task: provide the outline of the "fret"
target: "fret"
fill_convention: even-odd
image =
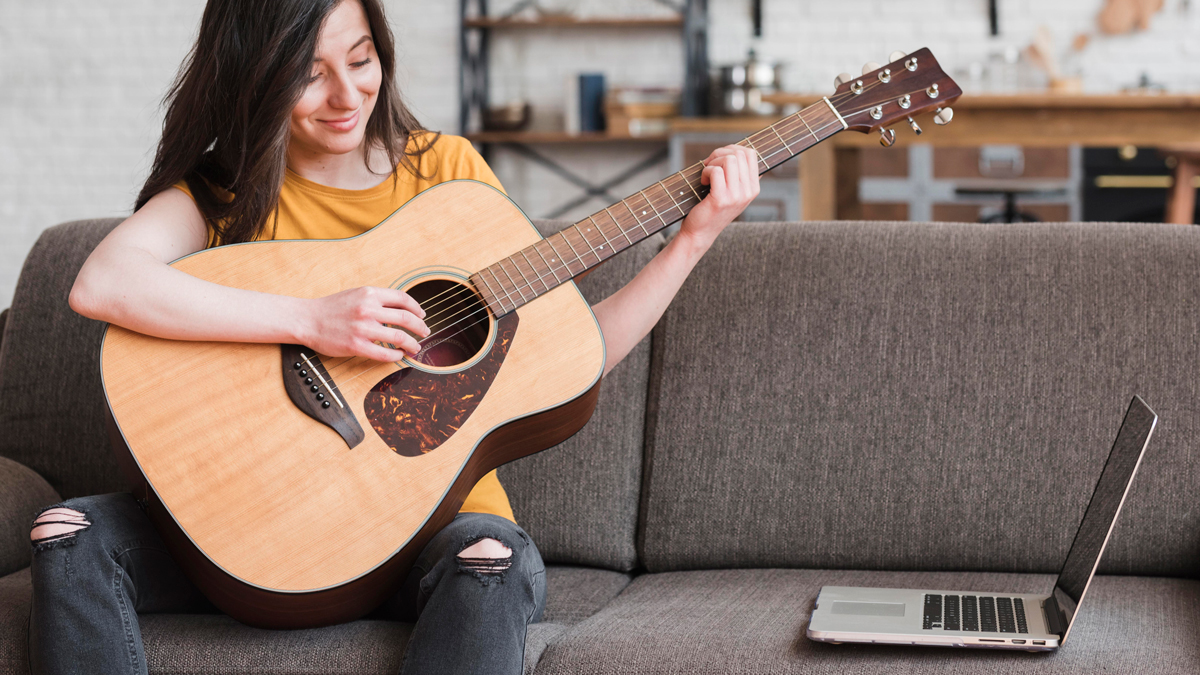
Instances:
[[[662,223],[664,227],[670,224],[660,215],[657,209],[645,193],[645,189],[638,192],[640,193],[647,202],[647,203]]]
[[[498,264],[500,267],[501,271],[505,273],[506,277],[508,277],[514,288],[521,296],[523,303],[528,301],[525,297],[519,286],[504,267],[503,264],[503,259]]]
[[[746,137],[745,141],[755,153],[759,160],[768,171],[771,167],[770,164],[765,160],[761,152],[757,148],[754,144],[750,137]]]
[[[518,273],[524,283],[524,287],[530,291],[530,295],[536,299],[538,293],[529,278],[520,268],[519,264],[515,256],[509,256],[506,260]],[[532,274],[534,270],[530,270]]]
[[[593,217],[589,215],[588,219],[599,233],[605,241],[609,248],[609,255],[615,253],[616,249],[611,242],[603,230]],[[604,250],[604,245],[600,245],[600,250]]]
[[[589,267],[583,262],[582,258],[574,247],[569,240],[565,234],[566,230],[565,230],[560,234],[575,255],[577,260],[583,265],[585,270]]]
[[[510,304],[515,308],[517,304],[512,298],[511,294],[505,289],[503,284],[490,265],[486,270],[492,275],[497,284],[505,294],[508,299]]]
[[[625,237],[629,246],[632,246],[634,243],[624,228],[616,217],[609,211],[609,207],[605,207],[604,211],[616,225],[621,235]]]
[[[543,286],[543,293],[551,289],[550,288],[543,279],[543,275],[536,270],[536,268],[530,260],[523,249],[520,253],[534,274],[537,275],[538,280]]]
[[[563,261],[563,263],[567,270],[568,274],[574,275],[570,268],[570,264],[561,254],[553,244],[553,237],[545,239],[558,259]],[[580,272],[587,269],[586,265],[583,264],[576,253],[576,261],[580,263],[583,267]],[[559,234],[553,236],[559,236],[565,240],[566,239]]]
[[[646,208],[640,208],[642,216],[648,216],[648,220],[658,216],[656,215],[651,217],[650,212],[654,210],[648,199],[643,192],[640,192],[635,195],[633,195],[627,200],[632,200],[635,196],[640,197],[644,200]],[[646,230],[644,223],[641,223],[643,230],[649,234],[650,231]],[[653,225],[653,231],[656,231],[662,228]]]
[[[585,244],[587,244],[593,255],[596,259],[597,264],[603,261],[603,259],[596,251],[590,240],[589,241],[578,223],[573,226]]]
[[[660,181],[660,184],[664,185],[664,189],[665,187],[665,180],[676,178],[683,181],[685,185],[687,185],[690,189],[691,187],[689,183],[686,179],[682,174],[682,172],[678,172],[675,174],[662,181]],[[679,190],[679,196],[683,198],[686,194],[683,190]],[[678,206],[678,200],[676,200]],[[670,191],[669,189],[668,192]]]
[[[792,151],[789,145],[786,141],[779,133],[776,129],[776,125],[772,125],[768,128],[777,135],[776,136],[784,146],[785,150],[791,155],[797,154]]]
[[[808,130],[817,143],[821,140],[812,129],[811,127],[801,114],[804,111],[799,111],[796,115]]]
[[[536,245],[532,247],[546,265],[548,269],[555,277],[556,285],[561,284],[562,280],[554,269],[553,265],[545,257]],[[538,243],[544,243],[548,240],[543,240],[544,241]]]
[[[636,224],[643,229],[644,234],[648,237],[650,233],[641,222],[638,218],[636,214],[633,210],[627,199],[621,201],[630,212],[634,219]]]
[[[685,182],[692,191],[696,198],[698,202],[703,200],[702,198],[693,185],[691,181],[684,177]],[[701,164],[700,174],[702,175],[703,167]],[[696,180],[698,184],[699,182],[700,176],[698,175]],[[681,177],[683,172],[680,172]]]
[[[658,185],[663,188],[663,190],[671,200],[675,208],[680,211],[681,217],[686,215],[687,211],[684,210],[674,198],[671,194],[671,190],[664,185],[663,181],[659,181]]]
[[[480,273],[476,275],[483,284],[487,291],[487,293],[491,295],[497,305],[499,305],[501,310],[507,311],[499,297],[491,287],[491,285],[483,274]],[[476,285],[477,289],[478,285]]]

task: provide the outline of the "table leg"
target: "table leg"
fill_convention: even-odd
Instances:
[[[833,143],[825,142],[812,147],[800,155],[799,185],[801,200],[801,220],[834,220],[837,216],[837,163],[835,149]]]
[[[1177,224],[1192,224],[1194,219],[1196,189],[1194,184],[1195,178],[1200,172],[1200,161],[1178,156],[1173,179],[1173,184],[1167,195],[1167,213],[1166,222]]]

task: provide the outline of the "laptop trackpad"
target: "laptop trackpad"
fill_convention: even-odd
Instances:
[[[830,612],[835,615],[903,617],[905,613],[905,603],[858,602],[835,601]]]

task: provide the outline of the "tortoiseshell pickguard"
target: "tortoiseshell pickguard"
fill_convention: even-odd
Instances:
[[[465,423],[486,394],[506,356],[518,325],[518,315],[514,311],[497,321],[497,335],[488,354],[472,367],[450,374],[433,373],[409,367],[391,374],[375,385],[365,397],[364,411],[376,433],[396,453],[407,456],[419,456],[435,449],[447,440]]]

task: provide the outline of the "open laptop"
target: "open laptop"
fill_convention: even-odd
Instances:
[[[807,629],[807,637],[817,641],[1042,650],[1055,650],[1064,643],[1091,581],[1158,418],[1156,414],[1136,395],[1131,403],[1054,588],[1051,594],[982,593],[970,591],[867,588],[826,586],[821,589]]]

